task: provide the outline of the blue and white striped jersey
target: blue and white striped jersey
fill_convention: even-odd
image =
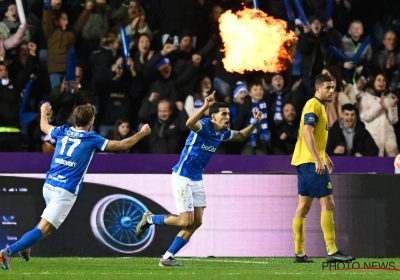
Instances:
[[[226,141],[232,138],[232,132],[230,129],[226,130],[221,130],[217,133],[214,128],[210,118],[198,120],[201,125],[200,131],[194,132],[192,130],[186,141],[185,146],[181,154],[179,162],[172,169],[173,171],[181,176],[186,177],[194,181],[198,181],[202,180],[202,174],[206,166],[214,153],[222,141]]]
[[[46,183],[56,187],[62,188],[74,194],[78,195],[81,190],[84,177],[94,153],[95,149],[104,150],[109,140],[102,137],[95,132],[88,132],[76,129],[67,125],[64,125],[60,127],[53,127],[48,135],[57,140],[57,142],[50,169],[46,175]]]

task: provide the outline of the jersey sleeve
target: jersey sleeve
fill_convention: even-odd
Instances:
[[[315,127],[319,119],[318,115],[319,115],[317,108],[313,105],[309,105],[304,111],[304,125],[311,125],[314,127]]]
[[[63,137],[65,136],[64,131],[64,126],[60,126],[62,127],[52,127],[49,132],[48,134],[51,138],[56,139],[61,138],[59,137]]]
[[[201,134],[205,134],[209,132],[210,130],[209,128],[211,121],[210,119],[202,119],[197,122],[201,125],[201,128],[197,131],[194,133]]]
[[[233,137],[233,133],[232,130],[228,129],[229,130],[224,131],[224,134],[223,141],[227,141],[231,139]]]
[[[95,148],[99,150],[104,151],[105,148],[109,141],[110,140],[106,139],[101,136],[96,134],[93,139],[93,143],[94,147]]]

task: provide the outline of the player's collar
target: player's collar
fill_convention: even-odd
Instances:
[[[315,96],[312,98],[316,98],[318,101],[324,105],[326,104],[322,101],[322,100]]]

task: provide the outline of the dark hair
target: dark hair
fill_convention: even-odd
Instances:
[[[332,76],[336,79],[336,88],[342,91],[344,90],[344,86],[343,81],[344,81],[342,73],[340,68],[336,65],[332,65],[327,68],[325,68],[330,74]]]
[[[195,86],[193,92],[193,96],[198,95],[202,97],[203,94],[201,86],[201,82],[205,79],[209,79],[211,82],[212,84],[212,81],[210,77],[206,75],[200,75],[196,81]],[[208,92],[209,95],[211,93],[213,89],[211,87],[211,92]]]
[[[353,104],[347,103],[349,104],[344,104],[342,107],[342,112],[346,111],[344,110],[351,111],[355,111],[356,113],[356,108]]]
[[[248,88],[249,92],[250,92],[252,87],[256,86],[260,86],[263,87],[262,82],[260,81],[253,81],[249,83]]]
[[[120,125],[124,123],[128,123],[130,127],[130,125],[129,120],[125,118],[121,118],[123,119],[118,119],[114,127],[114,129],[112,133],[112,139],[110,140],[118,140],[118,136],[119,134],[118,129]],[[128,136],[131,131],[132,133],[132,131],[131,127],[128,133]]]
[[[103,35],[102,36],[100,39],[100,45],[103,46],[108,46],[113,43],[118,39],[116,35],[113,33],[107,33]]]
[[[217,113],[218,113],[220,108],[229,108],[228,105],[228,104],[221,102],[217,102],[215,103],[210,107],[209,112],[209,114],[210,118],[212,114]]]
[[[381,93],[388,94],[390,91],[388,80],[386,76],[383,72],[377,72],[369,77],[367,84],[365,86],[364,90],[370,92],[368,89],[372,90],[375,95],[379,97]],[[383,76],[385,80],[386,84],[386,88],[381,92],[377,92],[374,85],[375,83],[375,81],[379,75]]]
[[[318,74],[315,79],[315,87],[320,87],[324,84],[323,83],[327,82],[331,82],[333,81],[331,77],[329,75],[325,74]]]

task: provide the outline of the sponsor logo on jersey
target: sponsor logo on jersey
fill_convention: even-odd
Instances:
[[[83,137],[83,134],[78,132],[76,132],[69,130],[68,132],[67,130],[67,135],[72,138],[78,138]]]
[[[67,179],[61,179],[57,177],[50,175],[49,174],[48,178],[61,183],[66,183],[67,181]]]
[[[213,153],[216,151],[216,148],[210,145],[210,146],[203,145],[205,144],[203,143],[201,147],[202,149]]]
[[[71,167],[75,167],[77,164],[78,163],[69,161],[59,158],[55,158],[55,160],[54,160],[56,163]]]

